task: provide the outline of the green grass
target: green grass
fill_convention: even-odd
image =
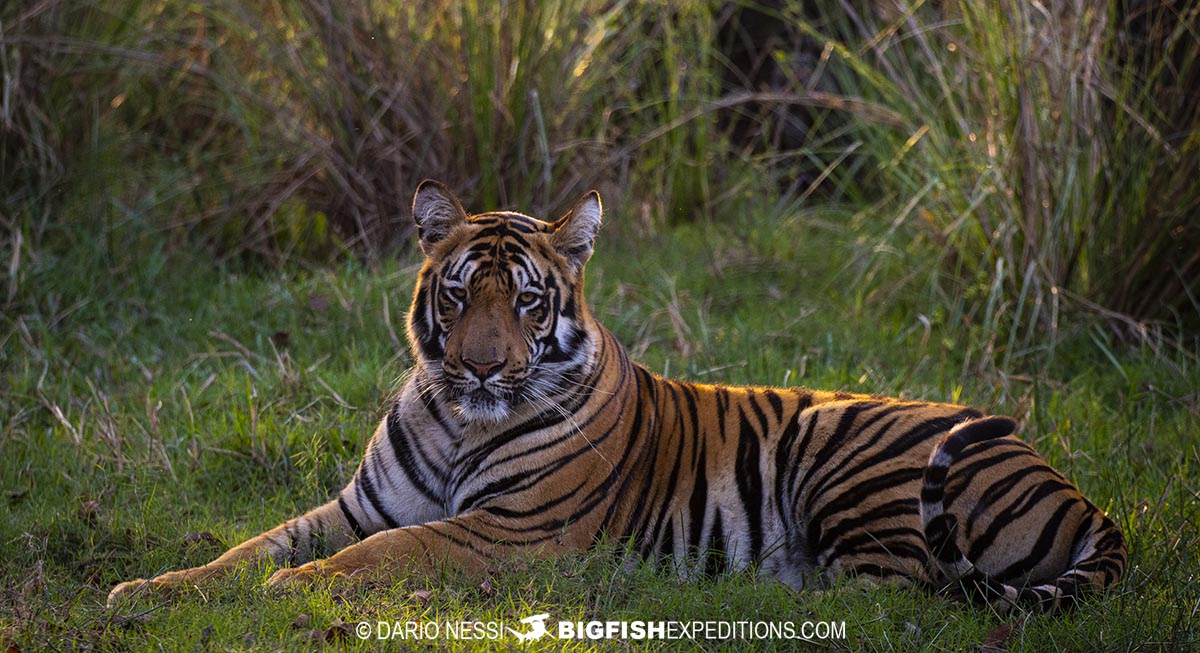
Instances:
[[[430,620],[516,621],[544,611],[554,620],[844,620],[847,640],[812,645],[816,650],[977,650],[984,642],[1011,650],[1185,650],[1200,645],[1194,614],[1200,598],[1200,453],[1200,370],[1192,350],[1119,347],[1086,325],[1063,330],[1047,368],[1020,376],[980,362],[992,338],[984,326],[964,323],[962,308],[901,290],[882,302],[860,288],[862,244],[838,226],[851,218],[835,212],[774,217],[763,209],[723,223],[697,223],[641,238],[623,208],[614,207],[588,274],[588,295],[595,312],[650,368],[683,378],[734,383],[795,384],[971,403],[1024,420],[1024,436],[1123,526],[1133,553],[1126,581],[1068,616],[1017,619],[910,591],[848,587],[795,593],[745,574],[689,583],[649,567],[626,569],[604,550],[553,562],[532,560],[495,570],[486,581],[451,572],[364,591],[315,590],[278,598],[260,589],[271,569],[252,569],[176,602],[139,601],[108,612],[102,604],[116,582],[203,563],[238,542],[323,501],[344,484],[408,360],[402,326],[417,262],[413,257],[372,270],[352,263],[332,270],[291,266],[273,271],[220,269],[185,248],[131,263],[95,245],[27,261],[22,291],[0,325],[0,502],[0,643],[22,650],[303,650],[327,635],[344,647],[378,651],[384,644],[338,635],[337,622]],[[534,648],[624,649],[621,641],[565,644],[544,640]],[[739,651],[741,644],[703,641],[680,646]],[[791,650],[790,642],[761,641],[760,648]]]

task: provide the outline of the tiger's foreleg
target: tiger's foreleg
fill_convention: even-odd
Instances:
[[[333,500],[230,549],[210,563],[189,569],[164,573],[150,579],[137,579],[116,585],[108,595],[107,603],[110,608],[122,600],[141,593],[167,593],[197,586],[227,574],[239,565],[271,561],[277,564],[295,564],[309,561],[322,551],[342,549],[356,540],[338,500]]]
[[[275,589],[286,589],[320,580],[393,582],[412,574],[424,574],[436,571],[440,566],[477,573],[484,571],[488,563],[499,554],[511,555],[540,545],[520,542],[518,529],[508,526],[501,520],[480,509],[443,520],[382,531],[343,549],[331,557],[297,567],[280,569],[268,581],[268,586]],[[540,546],[539,558],[573,549],[561,541]]]

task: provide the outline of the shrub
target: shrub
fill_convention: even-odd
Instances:
[[[1104,7],[1085,2],[898,3],[883,11],[844,1],[811,18],[791,4],[778,14],[801,32],[826,44],[824,67],[840,89],[892,109],[904,118],[901,128],[862,122],[851,126],[848,138],[861,142],[866,174],[840,182],[869,187],[865,200],[879,200],[892,235],[878,251],[887,255],[901,248],[916,256],[906,264],[918,268],[931,251],[940,258],[944,290],[967,299],[969,319],[1009,337],[997,345],[1009,355],[1054,339],[1060,313],[1067,305],[1098,312],[1126,330],[1143,331],[1147,320],[1195,326],[1200,319],[1200,187],[1193,179],[1200,166],[1200,114],[1193,94],[1200,85],[1200,2],[1114,2]]]
[[[86,233],[105,233],[119,253],[179,242],[199,243],[221,254],[281,260],[295,254],[318,258],[347,250],[373,258],[411,236],[406,204],[416,183],[425,176],[445,179],[482,207],[519,207],[540,212],[561,210],[588,187],[608,182],[629,183],[635,195],[657,198],[652,208],[672,220],[708,213],[714,203],[731,200],[711,190],[710,180],[725,179],[742,163],[724,156],[713,110],[704,108],[719,92],[714,15],[706,3],[684,3],[669,13],[650,6],[577,0],[560,3],[394,2],[376,0],[162,3],[132,0],[111,3],[48,0],[31,9],[36,21],[10,9],[1,17],[0,50],[38,66],[19,77],[29,106],[5,143],[5,169],[23,168],[30,157],[46,161],[23,178],[6,177],[9,193],[71,181],[70,199],[57,198],[56,224],[87,223]],[[29,79],[54,79],[59,87],[43,91]]]

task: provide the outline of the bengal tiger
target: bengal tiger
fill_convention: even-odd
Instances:
[[[630,359],[626,350],[592,315],[584,299],[584,273],[602,217],[601,196],[592,190],[560,219],[548,223],[514,211],[470,215],[443,184],[426,180],[415,191],[413,211],[424,259],[406,321],[415,364],[369,443],[352,480],[333,500],[227,551],[208,565],[123,583],[110,591],[109,606],[136,592],[178,589],[213,580],[250,561],[284,565],[267,580],[270,587],[293,587],[321,579],[393,581],[446,564],[479,572],[508,555],[554,556],[586,549],[603,539],[623,541],[635,554],[693,573],[750,568],[800,588],[843,576],[955,591],[1007,609],[1055,611],[1120,580],[1127,561],[1125,542],[1116,525],[1028,446],[1014,437],[1015,422],[968,407],[839,392],[698,384],[661,378]]]

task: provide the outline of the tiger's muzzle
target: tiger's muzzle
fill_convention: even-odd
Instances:
[[[468,420],[500,421],[509,414],[515,396],[523,381],[529,355],[517,318],[506,298],[497,293],[491,297],[483,296],[465,309],[447,338],[443,368],[462,416]]]

